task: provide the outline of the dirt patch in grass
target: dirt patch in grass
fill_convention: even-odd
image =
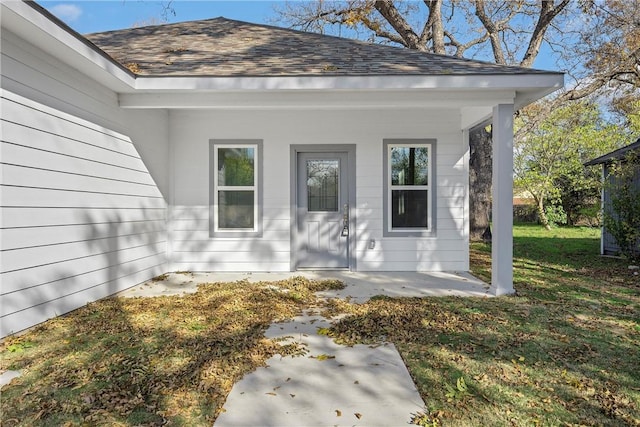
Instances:
[[[294,317],[304,309],[322,304],[312,293],[322,290],[341,288],[342,284],[336,281],[314,281],[299,277],[284,281],[252,283],[246,282],[202,284],[194,294],[151,298],[112,298],[99,301],[61,317],[49,321],[21,336],[5,340],[0,347],[0,370],[21,370],[22,376],[3,388],[0,405],[2,426],[99,425],[211,425],[220,411],[233,384],[248,372],[264,365],[265,360],[275,354],[296,353],[295,346],[283,346],[264,337],[264,331],[274,321]]]

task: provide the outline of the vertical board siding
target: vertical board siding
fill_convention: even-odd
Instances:
[[[618,188],[622,185],[619,179],[610,173],[611,169],[610,165],[604,163],[604,176],[606,177],[608,185],[603,190],[603,205],[604,211],[613,216],[612,198],[617,188]],[[620,248],[616,240],[606,227],[603,227],[602,234],[602,255],[620,255]],[[638,165],[632,178],[631,186],[636,189],[640,190],[640,165]]]
[[[166,270],[166,203],[130,138],[4,90],[1,94],[1,159],[0,248],[0,336],[4,337],[103,297],[127,288]]]

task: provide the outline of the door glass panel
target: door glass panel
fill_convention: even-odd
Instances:
[[[428,147],[393,147],[391,150],[391,181],[392,185],[428,185]]]
[[[218,148],[218,186],[254,186],[254,166],[255,148],[249,148],[232,147],[228,148]]]
[[[218,229],[254,229],[254,202],[255,200],[253,191],[225,191],[218,191]]]
[[[392,228],[420,228],[424,229],[428,228],[428,190],[392,190],[392,204],[391,208],[392,224]]]
[[[308,211],[313,212],[337,212],[339,203],[338,201],[339,193],[339,159],[333,160],[307,160],[307,183]]]

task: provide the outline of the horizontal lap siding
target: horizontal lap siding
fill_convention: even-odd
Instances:
[[[433,113],[402,121],[403,128],[380,129],[380,142],[375,144],[373,150],[369,151],[369,146],[358,146],[357,180],[358,184],[357,199],[356,254],[358,271],[455,271],[468,270],[467,239],[465,212],[464,206],[468,184],[466,178],[465,155],[467,149],[464,145],[457,114]],[[436,237],[416,238],[383,237],[383,153],[382,138],[394,139],[409,138],[436,138],[436,174],[433,188],[437,196],[437,208],[433,211],[436,221]],[[372,248],[371,240],[376,240]]]
[[[284,217],[280,209],[271,209],[265,208],[263,214],[263,232],[261,237],[255,238],[210,238],[209,223],[209,206],[177,206],[171,208],[171,239],[172,269],[178,271],[288,271],[290,267],[290,223],[287,212]]]
[[[166,203],[130,138],[84,120],[34,102],[5,90],[2,94],[2,119],[1,164],[2,170],[0,224],[2,235],[0,246],[0,278],[2,282],[0,311],[1,335],[5,336],[79,307],[89,302],[125,289],[166,270]]]
[[[290,271],[290,238],[289,173],[289,145],[280,138],[270,138],[269,131],[277,121],[269,123],[259,120],[260,112],[197,112],[172,112],[170,116],[170,137],[172,145],[173,202],[170,211],[169,229],[171,270],[210,271]],[[209,188],[209,139],[254,139],[263,140],[262,205],[262,235],[258,237],[210,237]],[[277,132],[287,132],[283,127],[279,126]],[[251,126],[247,126],[247,120],[251,120]]]
[[[464,145],[458,117],[455,111],[399,110],[386,111],[375,110],[367,111],[188,111],[172,112],[170,116],[170,138],[172,146],[172,172],[174,192],[169,224],[171,263],[173,270],[260,271],[288,271],[290,267],[290,146],[304,144],[356,144],[356,225],[354,230],[357,270],[393,271],[398,270],[468,270],[464,205],[467,189]],[[383,216],[382,206],[383,189],[382,159],[384,138],[437,138],[437,174],[434,187],[438,197],[437,208],[434,212],[438,224],[435,238],[382,238]],[[263,188],[263,236],[246,238],[211,238],[209,234],[209,139],[263,139],[264,155]],[[377,240],[374,249],[368,247],[371,239]]]

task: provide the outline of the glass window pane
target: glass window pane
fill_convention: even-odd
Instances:
[[[391,212],[392,220],[392,228],[417,228],[428,229],[428,190],[392,190]]]
[[[218,148],[218,186],[254,186],[254,176],[255,148],[233,148]]]
[[[339,160],[307,160],[307,182],[308,204],[308,211],[320,211],[325,212],[330,211],[334,212],[338,210],[339,182]]]
[[[428,185],[428,147],[391,147],[391,185]]]
[[[218,229],[254,229],[254,191],[218,191]]]

